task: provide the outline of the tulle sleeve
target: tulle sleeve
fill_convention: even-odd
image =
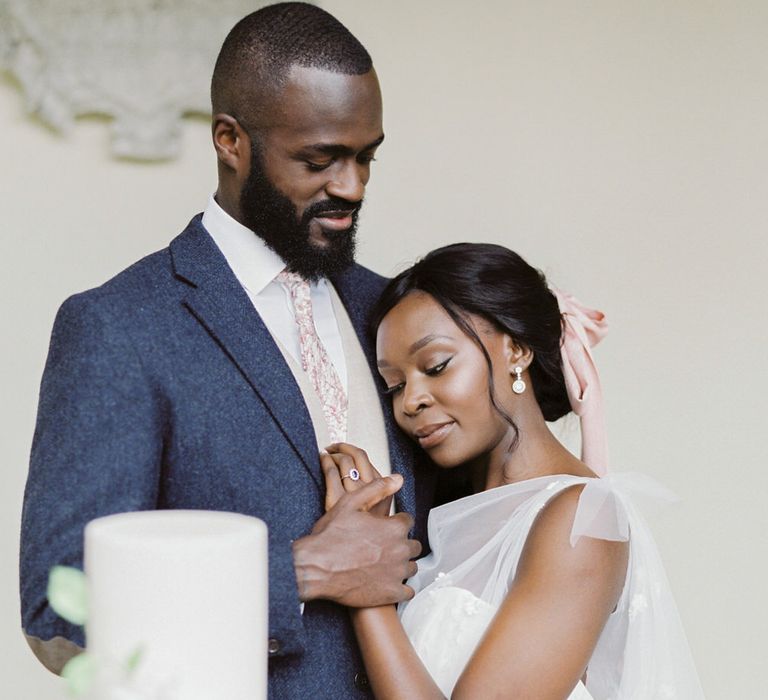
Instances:
[[[678,500],[673,493],[647,476],[635,473],[618,473],[599,479],[590,479],[581,493],[571,534],[572,546],[583,536],[631,543],[629,564],[623,592],[616,609],[607,622],[588,667],[587,687],[595,698],[616,698],[622,700],[703,700],[704,696],[679,614],[652,534],[641,514]]]
[[[675,494],[648,476],[639,473],[628,472],[614,474],[598,479],[590,479],[582,491],[575,516],[570,538],[570,545],[574,546],[582,536],[615,541],[628,541],[629,535],[628,499],[632,499],[646,509],[653,509],[679,500]]]
[[[418,594],[400,607],[402,624],[434,678],[449,678],[451,686],[491,619],[506,598],[529,533],[543,507],[565,489],[583,484],[571,530],[572,545],[584,537],[630,542],[626,580],[619,600],[605,625],[588,664],[585,688],[597,700],[703,700],[703,694],[678,612],[651,532],[641,514],[678,499],[667,489],[642,474],[616,473],[599,479],[559,474],[517,482],[468,496],[433,509],[429,522],[429,539],[433,551],[419,562],[419,572],[408,582]]]

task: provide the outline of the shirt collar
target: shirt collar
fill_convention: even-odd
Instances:
[[[201,223],[211,236],[240,283],[246,290],[255,295],[261,293],[280,272],[285,269],[285,264],[278,254],[269,248],[259,236],[229,215],[216,201],[214,195],[210,195]]]

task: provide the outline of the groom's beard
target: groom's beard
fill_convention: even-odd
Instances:
[[[252,147],[250,172],[240,192],[240,209],[244,224],[262,238],[268,246],[282,258],[289,270],[297,273],[309,281],[315,281],[323,277],[333,277],[351,265],[355,260],[357,217],[363,201],[351,202],[338,198],[330,198],[310,205],[300,216],[292,202],[270,182],[264,172],[258,146],[254,143]],[[324,235],[328,242],[325,247],[317,247],[310,241],[309,225],[313,218],[325,212],[349,210],[351,206],[355,207],[350,228],[343,231],[323,230]]]

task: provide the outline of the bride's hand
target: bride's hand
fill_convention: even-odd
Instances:
[[[372,464],[364,450],[348,443],[336,443],[327,447],[325,453],[321,454],[320,458],[326,482],[326,511],[330,510],[344,493],[352,493],[366,484],[382,478],[380,474]],[[369,512],[380,515],[389,515],[391,511],[392,495],[372,507]]]

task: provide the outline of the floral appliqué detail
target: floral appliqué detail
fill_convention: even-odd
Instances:
[[[637,616],[648,608],[648,602],[646,596],[643,594],[635,594],[632,599],[628,611],[628,613],[630,620],[634,620]]]
[[[439,572],[431,585],[428,594],[431,599],[435,598],[439,589],[446,587],[451,585],[451,576],[443,572]]]
[[[463,611],[465,615],[470,616],[477,615],[481,610],[481,600],[478,598],[474,598],[466,601],[463,606]]]

